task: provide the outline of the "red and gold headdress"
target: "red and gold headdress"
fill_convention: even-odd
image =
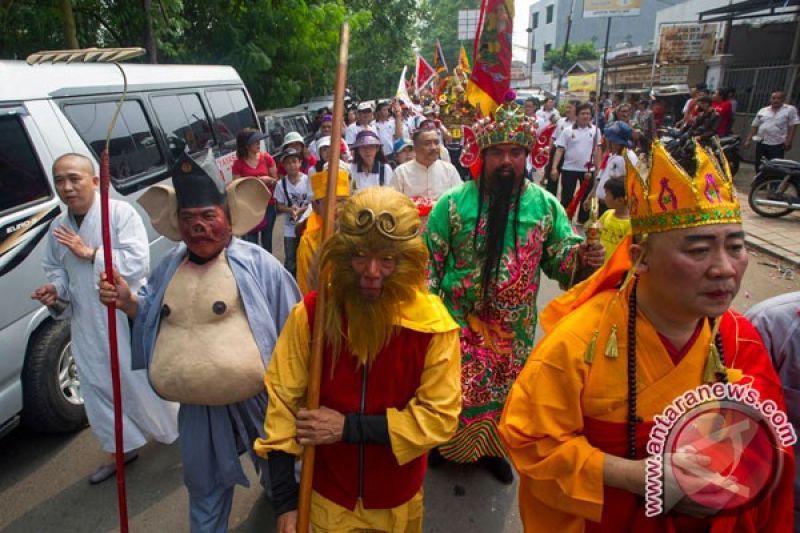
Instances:
[[[470,167],[477,162],[482,151],[489,147],[504,144],[516,144],[524,147],[529,150],[536,141],[536,125],[525,114],[523,108],[513,101],[497,106],[493,117],[479,118],[471,128],[465,128],[464,135],[464,146],[461,158],[462,165]]]
[[[720,162],[708,148],[695,144],[696,171],[691,175],[674,159],[660,142],[653,142],[650,169],[645,176],[629,162],[626,183],[632,230],[634,234],[646,234],[714,224],[742,223],[741,211],[728,164],[723,155]]]

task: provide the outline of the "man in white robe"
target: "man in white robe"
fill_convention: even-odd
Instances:
[[[99,180],[90,159],[78,154],[64,154],[53,164],[53,176],[57,194],[68,210],[55,219],[48,234],[43,266],[49,282],[36,290],[31,296],[47,306],[54,319],[71,319],[72,352],[78,368],[84,405],[90,424],[104,451],[111,454],[89,479],[92,484],[100,483],[115,474],[113,397],[108,344],[107,308],[98,301],[97,281],[104,268],[101,232],[101,209],[98,188]],[[145,372],[131,370],[130,335],[128,319],[122,312],[117,311],[117,331],[121,380],[125,461],[129,462],[136,458],[138,449],[151,439],[170,444],[177,438],[177,404],[165,402],[156,396],[149,384]],[[111,231],[113,264],[130,285],[138,289],[146,278],[149,268],[149,245],[143,221],[129,204],[111,200]]]

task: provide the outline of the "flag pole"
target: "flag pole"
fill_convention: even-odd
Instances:
[[[325,213],[322,230],[322,244],[333,235],[335,222],[336,198],[342,135],[342,121],[347,70],[349,38],[349,25],[344,22],[341,33],[339,56],[336,70],[332,132],[331,136],[330,157],[328,163],[328,177],[325,201]],[[324,344],[324,310],[327,303],[328,288],[320,274],[321,280],[316,302],[316,310],[312,338],[312,348],[306,397],[306,409],[317,409],[319,405],[320,389]],[[310,524],[310,508],[315,455],[315,446],[304,446],[298,505],[297,532],[308,533]]]
[[[109,157],[110,140],[127,93],[127,78],[124,70],[119,62],[128,59],[134,58],[145,54],[144,48],[114,48],[106,49],[90,48],[74,50],[44,51],[29,55],[26,62],[31,65],[49,62],[94,62],[111,63],[120,70],[123,80],[123,90],[111,120],[103,151],[100,156],[100,179],[101,229],[105,272],[108,280],[113,280],[113,269],[112,246],[110,226],[110,205],[109,194],[110,180]],[[128,533],[128,520],[124,464],[124,449],[121,387],[116,320],[116,307],[113,302],[107,305],[109,352],[113,397],[115,441],[115,457],[120,533]]]

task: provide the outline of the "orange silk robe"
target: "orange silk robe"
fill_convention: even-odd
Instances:
[[[543,313],[542,322],[548,334],[540,341],[511,390],[498,430],[520,478],[519,505],[526,532],[570,533],[588,531],[650,531],[687,533],[697,531],[732,532],[791,531],[794,461],[790,447],[783,449],[785,460],[781,478],[773,494],[759,504],[737,514],[717,517],[703,521],[674,513],[646,519],[643,499],[625,491],[604,486],[603,467],[606,452],[625,457],[627,441],[627,321],[629,288],[615,300],[615,281],[598,275],[579,288],[590,291],[576,298],[568,293]],[[637,414],[644,419],[637,431],[638,458],[642,457],[653,417],[686,391],[701,385],[711,337],[709,323],[704,323],[695,342],[676,367],[652,325],[640,312],[637,316]],[[745,318],[729,310],[721,322],[724,355],[730,382],[752,383],[763,399],[772,399],[783,409],[784,405],[780,384],[758,334]],[[611,330],[617,324],[618,357],[604,355]],[[585,363],[585,355],[595,329],[599,330],[593,363]],[[616,282],[628,268],[612,262],[604,268],[606,275],[616,269]]]
[[[301,293],[305,296],[311,289],[312,284],[310,277],[313,260],[316,253],[321,243],[323,219],[316,213],[312,213],[309,217],[307,222],[305,231],[298,245],[296,261],[296,280]]]

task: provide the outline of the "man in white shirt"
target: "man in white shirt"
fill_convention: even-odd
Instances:
[[[450,163],[440,159],[440,150],[441,146],[435,121],[427,120],[422,122],[413,135],[414,149],[417,159],[399,165],[395,171],[394,188],[410,197],[417,202],[427,199],[434,203],[445,191],[463,183],[456,168]]]
[[[536,111],[537,129],[537,133],[545,128],[550,124],[557,121],[560,117],[559,111],[555,108],[555,104],[553,98],[547,97],[542,108]]]
[[[551,179],[552,171],[552,164],[555,152],[555,148],[554,143],[565,129],[570,129],[575,124],[576,116],[576,108],[581,102],[577,100],[570,100],[567,105],[565,116],[559,118],[549,140],[549,154],[548,162],[543,170],[544,174],[540,181],[540,185],[544,186],[549,192],[555,196],[558,194],[558,180]],[[537,134],[542,135],[545,129]]]
[[[551,173],[551,180],[557,180],[559,176],[559,164],[563,157],[563,164],[560,171],[561,187],[561,203],[566,208],[570,203],[575,193],[576,186],[584,179],[591,179],[595,167],[599,165],[600,159],[599,147],[602,137],[597,127],[591,124],[592,105],[588,103],[583,103],[576,107],[576,124],[570,128],[564,129],[554,144],[556,148]]]
[[[376,111],[376,119],[373,125],[377,133],[380,140],[384,155],[388,158],[393,152],[393,148],[396,130],[396,122],[390,112],[390,102],[385,100],[378,103]]]
[[[796,128],[800,121],[797,110],[794,106],[785,104],[785,93],[781,91],[776,91],[771,94],[770,105],[759,110],[752,123],[751,129],[745,144],[746,148],[750,146],[752,141],[756,140],[755,169],[758,173],[762,157],[769,159],[783,158],[786,150],[790,150],[792,146]]]
[[[373,115],[374,110],[372,102],[361,102],[357,108],[357,121],[346,128],[345,133],[345,141],[349,146],[355,143],[358,133],[364,130],[368,129],[378,134],[374,124]]]

